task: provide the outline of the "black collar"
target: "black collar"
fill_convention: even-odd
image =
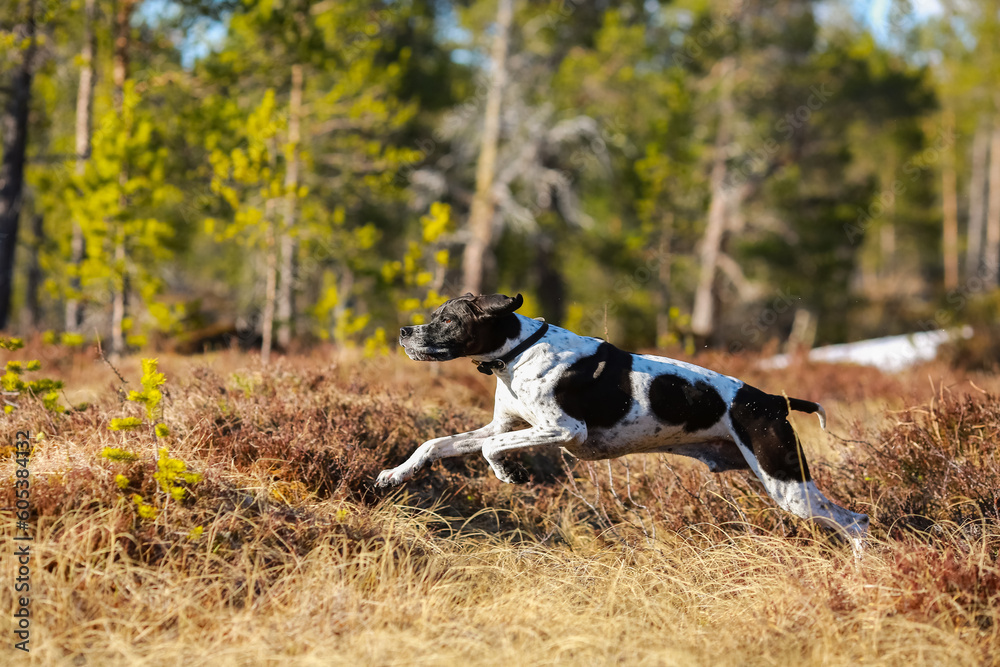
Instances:
[[[547,331],[548,327],[548,323],[542,322],[541,326],[535,332],[506,354],[499,358],[492,360],[477,362],[477,369],[482,373],[488,375],[492,375],[494,371],[503,371],[511,361],[541,339]]]

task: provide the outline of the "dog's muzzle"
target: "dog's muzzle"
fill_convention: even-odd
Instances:
[[[456,354],[447,348],[427,345],[422,336],[416,335],[416,327],[409,326],[400,328],[399,342],[410,359],[418,361],[446,361],[455,358]]]

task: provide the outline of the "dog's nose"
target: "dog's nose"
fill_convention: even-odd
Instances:
[[[400,330],[400,338],[403,339],[407,338],[411,336],[413,332],[413,327],[402,327]]]

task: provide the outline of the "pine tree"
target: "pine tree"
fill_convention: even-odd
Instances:
[[[95,81],[96,33],[95,26],[97,14],[97,0],[84,0],[84,27],[83,42],[80,55],[80,71],[76,103],[75,126],[75,171],[78,176],[82,176],[91,152],[93,104]],[[79,274],[86,250],[83,228],[79,221],[73,220],[72,227],[70,269],[70,284],[66,299],[65,328],[68,332],[77,332],[82,322],[83,308],[80,298],[81,283]]]
[[[20,0],[15,10],[16,15],[6,48],[7,62],[15,63],[9,75],[9,94],[0,119],[4,151],[0,163],[0,330],[6,328],[10,317],[14,275],[15,252],[24,194],[24,178],[28,137],[28,118],[37,47],[36,24],[40,15],[36,0]]]

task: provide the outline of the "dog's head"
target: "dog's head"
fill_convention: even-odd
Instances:
[[[474,296],[470,293],[447,301],[434,312],[430,321],[426,324],[402,327],[399,336],[399,343],[411,359],[421,361],[444,361],[466,356],[481,356],[500,349],[507,340],[517,338],[520,333],[520,321],[513,313],[522,305],[523,300],[520,294],[513,298],[500,294]]]

